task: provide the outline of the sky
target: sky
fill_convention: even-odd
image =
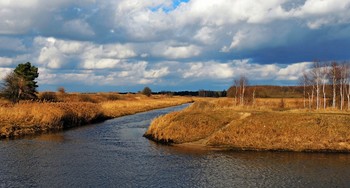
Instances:
[[[20,63],[30,62],[39,68],[39,91],[55,90],[59,87],[65,87],[67,91],[93,92],[104,91],[136,92],[148,86],[154,91],[170,90],[169,91],[206,89],[211,90],[225,90],[232,84],[234,79],[243,75],[247,77],[251,85],[297,85],[302,72],[310,68],[313,61],[342,61],[350,59],[350,0],[172,0],[24,0],[20,1],[0,0],[0,78],[3,78]]]

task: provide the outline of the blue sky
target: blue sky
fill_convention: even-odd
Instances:
[[[263,1],[251,0],[173,0],[106,0],[102,1],[92,0],[34,0],[18,1],[0,0],[0,74],[1,79],[18,64],[29,61],[39,68],[39,90],[55,90],[62,85],[69,91],[82,91],[86,92],[103,91],[137,91],[148,85],[155,91],[166,90],[192,90],[205,89],[220,90],[227,89],[235,78],[244,75],[248,77],[251,84],[296,85],[302,72],[310,67],[312,61],[350,60],[350,0],[267,0]]]

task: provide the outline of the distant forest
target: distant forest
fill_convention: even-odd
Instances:
[[[260,98],[302,98],[303,96],[303,87],[299,86],[266,86],[261,85],[257,86],[247,86],[247,96],[255,90],[255,97]],[[232,97],[232,99],[235,95],[234,92],[234,88],[230,87],[226,92],[226,90],[220,91],[205,90],[193,91],[179,91],[175,92],[167,91],[155,92],[152,94],[163,94],[177,96],[189,96],[210,97]]]

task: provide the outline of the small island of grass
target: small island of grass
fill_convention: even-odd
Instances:
[[[292,108],[294,105],[302,101],[299,99],[283,99],[284,106],[281,109],[279,99],[257,99],[255,106],[236,106],[232,99],[217,99],[215,100],[208,100],[198,101],[182,111],[178,112],[174,112],[155,119],[145,134],[146,137],[158,142],[184,146],[200,146],[219,149],[266,151],[297,151],[320,152],[350,152],[350,114],[344,111],[330,110],[308,111],[310,110]]]

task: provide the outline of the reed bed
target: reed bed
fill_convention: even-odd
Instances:
[[[13,104],[4,100],[0,101],[0,138],[14,138],[41,133],[60,130],[72,127],[84,125],[101,121],[106,119],[133,114],[154,109],[184,104],[192,101],[192,98],[182,97],[175,97],[155,96],[151,98],[145,97],[141,95],[124,95],[103,93],[101,94],[56,94],[58,101],[64,101],[62,102],[34,102],[30,101]]]

